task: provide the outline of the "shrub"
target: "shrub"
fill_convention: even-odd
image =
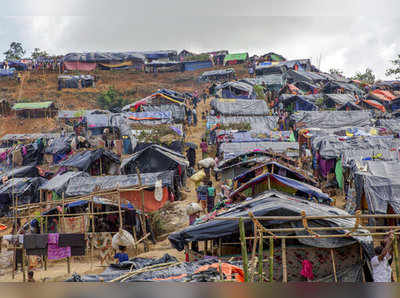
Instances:
[[[100,107],[102,109],[108,110],[114,112],[119,112],[122,108],[124,106],[130,103],[129,102],[128,100],[123,98],[120,93],[111,86],[110,86],[108,90],[104,92],[101,93],[97,98],[97,103]]]

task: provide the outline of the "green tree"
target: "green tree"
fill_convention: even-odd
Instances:
[[[387,77],[388,76],[395,75],[396,79],[400,79],[400,54],[399,54],[396,59],[392,60],[391,63],[393,64],[393,68],[389,68],[386,72]]]
[[[333,75],[344,76],[344,72],[342,70],[334,68],[331,68],[329,71],[329,73]]]
[[[111,111],[116,112],[120,111],[122,107],[128,104],[130,102],[126,99],[124,99],[118,91],[113,88],[115,87],[110,86],[108,90],[104,92],[97,97],[97,102],[99,106],[103,109],[105,109]]]
[[[38,59],[40,57],[49,57],[49,54],[45,51],[43,49],[43,51],[38,48],[35,48],[31,55],[31,58],[34,59]]]
[[[365,72],[364,73],[360,72],[357,72],[352,79],[354,80],[358,80],[362,82],[368,83],[369,84],[373,84],[375,81],[375,76],[373,72],[370,68],[366,68]]]
[[[25,51],[22,46],[22,43],[18,42],[12,42],[10,45],[10,49],[3,53],[5,56],[6,60],[19,60],[24,57],[23,56],[25,53]]]

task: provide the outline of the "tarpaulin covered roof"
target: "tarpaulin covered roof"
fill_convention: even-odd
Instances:
[[[11,76],[13,76],[15,73],[15,68],[11,68],[9,69],[0,69],[0,77]]]
[[[264,75],[258,76],[254,78],[245,78],[239,81],[244,82],[245,82],[252,85],[262,85],[264,82],[267,87],[276,86],[283,86],[285,81],[285,77],[281,74],[268,74]]]
[[[119,187],[120,189],[134,187],[139,185],[139,180],[137,175],[121,175],[117,176],[100,176],[78,177],[73,177],[70,181],[67,188],[65,193],[67,197],[76,196],[86,195],[92,193],[98,188],[101,190],[114,190]],[[161,180],[163,186],[172,186],[173,183],[174,173],[173,171],[164,171],[166,172],[145,173],[141,173],[141,179],[142,185],[150,188],[155,186],[157,180]]]
[[[67,188],[68,184],[72,178],[77,177],[90,177],[88,176],[90,175],[85,172],[77,172],[69,171],[62,174],[59,174],[55,176],[42,185],[40,188],[41,189],[49,191],[54,191],[59,195],[61,195]]]
[[[94,162],[102,157],[107,158],[113,162],[119,164],[120,162],[119,158],[117,155],[110,151],[101,148],[96,150],[91,151],[89,150],[76,153],[66,160],[61,162],[59,166],[72,167],[77,168],[85,172],[92,164]]]
[[[249,115],[247,116],[254,115],[268,115],[269,110],[267,105],[265,101],[263,100],[225,99],[213,99],[211,102],[211,107],[218,113],[225,115]]]
[[[143,111],[154,112],[161,112],[165,113],[166,112],[170,112],[174,121],[179,123],[184,121],[185,119],[185,107],[182,105],[174,105],[169,104],[165,105],[143,105],[142,107]]]
[[[348,110],[346,109],[353,110],[362,110],[362,108],[354,102],[351,102],[349,101],[345,103],[338,107],[337,110]]]
[[[249,142],[272,141],[285,141],[289,140],[290,136],[290,131],[267,131],[263,132],[251,131],[240,131],[228,130],[230,131],[222,130],[217,131],[218,142]]]
[[[0,174],[0,184],[2,183],[1,179],[4,177],[6,177],[9,179],[16,178],[37,177],[39,176],[39,172],[36,166],[24,166],[23,167],[15,168],[5,172],[1,173]]]
[[[335,104],[339,105],[343,105],[347,103],[347,102],[351,102],[355,103],[357,100],[353,95],[349,94],[325,94],[324,97],[329,100],[332,100]]]
[[[226,69],[220,69],[203,72],[199,78],[201,79],[205,78],[209,76],[214,76],[223,75],[234,74],[235,72],[236,71],[232,68],[228,68]]]
[[[207,116],[207,128],[209,129],[213,127],[214,125],[219,124],[226,125],[244,123],[249,123],[252,130],[265,132],[265,129],[271,130],[275,130],[278,125],[278,116],[217,116]]]
[[[3,136],[0,140],[1,141],[21,140],[30,140],[41,139],[41,138],[45,139],[49,139],[58,137],[61,135],[58,133],[35,133],[31,134],[7,134]]]
[[[238,217],[244,217],[245,230],[249,233],[253,230],[252,220],[247,216],[250,211],[255,216],[300,216],[303,211],[309,216],[314,216],[349,215],[348,213],[338,208],[315,203],[274,191],[259,194],[255,199],[238,204],[229,210],[218,215],[219,220],[212,220],[208,222],[190,226],[178,232],[171,234],[168,238],[173,246],[179,250],[184,250],[184,245],[189,242],[216,239],[226,237],[230,238],[235,237],[239,238],[239,226],[237,221],[227,220],[223,220],[223,218]],[[310,238],[298,239],[299,242],[305,245],[323,248],[336,248],[354,244],[356,242],[360,242],[371,256],[373,255],[373,240],[371,236],[361,237],[351,236],[347,238]],[[348,227],[348,229],[342,231],[338,230],[337,234],[344,234],[350,231],[355,226],[355,219],[326,218],[326,219],[308,221],[309,226],[319,226],[328,227],[335,226]],[[260,222],[267,228],[272,225],[288,223],[293,227],[302,227],[301,221],[288,221],[282,220],[278,222],[264,220]],[[366,230],[360,229],[356,232],[368,235],[371,234]],[[304,235],[304,231],[294,232],[298,235]]]
[[[252,93],[253,89],[253,87],[245,82],[232,81],[230,82],[226,82],[217,86],[216,89],[219,90],[219,89],[232,88],[236,89],[250,93]]]
[[[367,164],[367,172],[356,172],[356,190],[360,198],[364,190],[370,213],[375,214],[387,214],[389,204],[391,206],[396,214],[400,214],[400,163],[397,161],[369,161]]]
[[[247,60],[248,56],[248,53],[233,53],[231,54],[227,54],[224,58],[224,63],[229,61],[240,60]]]
[[[305,81],[311,83],[323,81],[327,80],[326,79],[325,77],[320,75],[317,73],[300,70],[294,70],[290,69],[287,73],[288,77],[289,78],[294,81]]]
[[[356,92],[358,94],[362,95],[363,93],[363,91],[356,86],[350,83],[335,81],[330,81],[325,84],[321,91],[328,94],[334,93],[339,89],[343,89],[345,93],[346,92],[350,92],[352,93]]]
[[[136,168],[138,168],[141,173],[148,173],[164,171],[171,170],[177,170],[178,166],[187,167],[189,164],[187,160],[184,156],[177,152],[155,144],[142,150],[123,160],[121,166],[121,171],[125,174],[129,174],[136,173]]]
[[[15,103],[13,107],[11,108],[14,110],[29,110],[42,109],[46,109],[50,107],[54,104],[52,101],[46,101],[44,102],[35,102],[19,103]]]
[[[99,128],[111,127],[110,118],[110,114],[89,114],[91,115],[86,114],[85,116],[87,124],[88,129]]]
[[[64,119],[79,118],[85,116],[86,112],[85,110],[59,110],[58,114],[58,118],[60,119]]]
[[[400,119],[378,119],[377,121],[377,125],[381,127],[387,128],[394,132],[400,132]]]
[[[298,128],[316,128],[331,129],[345,127],[357,126],[361,127],[366,126],[370,126],[372,117],[370,111],[301,111],[290,115],[291,119],[295,121]]]
[[[226,159],[232,158],[243,153],[260,150],[266,150],[270,149],[275,152],[280,153],[285,153],[289,156],[298,156],[298,152],[299,146],[297,142],[245,142],[243,143],[222,143],[220,147],[220,151],[223,155],[225,160]]]
[[[71,147],[70,145],[73,137],[71,136],[67,136],[65,137],[61,137],[50,140],[46,147],[45,148],[44,153],[49,154],[65,154],[71,151]]]
[[[87,53],[69,53],[63,57],[63,61],[72,62],[85,62],[89,63],[106,62],[117,61],[136,60],[140,60],[145,61],[145,55],[135,52],[89,52]]]
[[[144,112],[137,112],[133,113],[131,112],[127,112],[123,113],[123,115],[126,119],[127,120],[127,124],[132,124],[153,125],[157,125],[164,124],[173,123],[172,114],[172,113],[168,111],[164,112],[160,111],[148,111]]]
[[[268,53],[267,53],[263,55],[261,55],[261,58],[266,59],[273,61],[286,61],[286,57],[285,59],[282,55],[274,53],[275,52],[270,52]]]

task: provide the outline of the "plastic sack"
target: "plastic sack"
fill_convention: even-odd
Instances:
[[[206,168],[207,168],[215,167],[215,160],[212,158],[205,158],[207,159],[200,160],[198,163],[201,167]]]
[[[191,202],[193,203],[188,204],[186,208],[186,211],[187,215],[192,215],[202,211],[203,210],[199,204],[197,203]]]
[[[197,172],[189,178],[194,182],[199,182],[203,180],[206,176],[205,172],[203,169]]]
[[[125,230],[121,230],[121,231],[115,234],[112,239],[112,247],[117,250],[118,250],[119,246],[124,246],[128,248],[133,246],[135,244],[133,236],[127,231]]]

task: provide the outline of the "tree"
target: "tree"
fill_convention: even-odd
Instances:
[[[393,63],[393,68],[389,68],[386,72],[387,77],[388,76],[395,75],[396,79],[400,79],[400,54],[399,54],[396,59],[391,61],[392,65]]]
[[[38,59],[40,57],[49,57],[49,54],[45,51],[43,49],[43,51],[38,48],[35,48],[31,55],[31,58],[34,59]]]
[[[344,76],[344,72],[342,70],[333,68],[329,70],[329,73],[333,75]]]
[[[97,101],[98,105],[103,109],[106,109],[113,112],[120,112],[122,107],[128,104],[129,102],[128,100],[123,98],[111,85],[109,89],[98,96]]]
[[[10,49],[5,52],[4,53],[6,60],[20,60],[23,56],[25,53],[25,51],[22,46],[22,43],[18,42],[12,42],[10,45]]]
[[[375,82],[375,76],[373,72],[370,68],[366,68],[365,72],[364,73],[360,72],[357,72],[352,79],[354,80],[358,80],[365,83],[372,84]]]

